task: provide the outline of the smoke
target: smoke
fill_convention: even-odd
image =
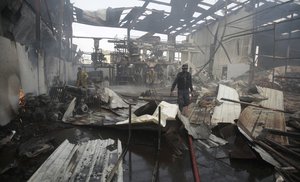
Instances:
[[[0,101],[1,99],[0,106],[0,125],[5,125],[11,121],[9,120],[12,120],[14,115],[17,114],[18,110],[19,94],[20,86],[20,82],[18,77],[14,74],[13,74],[9,76],[7,80],[2,78],[0,82]]]
[[[18,113],[19,103],[19,92],[21,87],[20,86],[20,82],[19,78],[15,75],[11,75],[8,80],[8,98],[9,104],[11,108],[14,113]]]
[[[10,122],[11,118],[11,116],[9,112],[5,110],[5,109],[2,104],[1,102],[0,109],[0,119],[1,117],[0,125],[3,126]]]
[[[0,56],[1,54],[0,63],[1,64],[0,71],[0,124],[1,126],[5,125],[10,122],[10,121],[16,113],[18,109],[18,96],[20,85],[19,76],[19,71],[18,54],[16,48],[16,43],[9,40],[3,37],[0,37]]]

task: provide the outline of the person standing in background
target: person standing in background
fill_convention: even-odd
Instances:
[[[88,74],[84,71],[83,71],[81,67],[78,67],[77,77],[76,86],[79,87],[87,88],[87,82]]]
[[[183,115],[187,116],[187,107],[190,103],[190,91],[193,95],[193,91],[192,78],[191,73],[188,72],[188,66],[187,64],[183,64],[182,67],[182,71],[178,73],[172,85],[170,94],[171,96],[174,95],[173,92],[177,84],[178,94],[178,101],[179,108]]]

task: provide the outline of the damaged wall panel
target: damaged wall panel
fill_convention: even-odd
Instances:
[[[1,104],[0,109],[2,114],[0,114],[1,121],[0,125],[4,125],[8,123],[11,118],[10,116],[13,114],[11,109],[17,111],[18,107],[19,95],[19,91],[21,87],[25,93],[32,93],[37,94],[46,93],[47,89],[45,84],[44,69],[44,64],[43,55],[39,55],[39,64],[37,56],[34,52],[34,50],[31,50],[20,44],[3,37],[0,37],[0,51],[1,57],[0,61],[3,66],[0,68],[1,80],[1,97],[0,102]]]
[[[75,83],[76,80],[77,66],[71,62],[67,62],[63,60],[56,57],[48,56],[46,56],[45,64],[45,68],[47,84],[48,87],[59,84],[58,83],[58,81],[62,81],[61,82],[70,84]]]
[[[244,7],[243,9],[239,10],[238,13],[232,14],[217,22],[203,27],[198,31],[188,36],[188,42],[193,43],[198,45],[200,52],[198,53],[192,53],[191,60],[197,67],[202,66],[209,61],[210,55],[215,51],[211,50],[211,46],[218,48],[215,54],[214,58],[213,73],[216,78],[221,78],[222,74],[222,68],[228,64],[235,63],[248,63],[250,57],[252,41],[252,35],[245,36],[228,39],[230,34],[233,34],[242,30],[240,29],[251,29],[253,25],[252,18],[248,19],[228,25],[228,23],[240,17],[246,16],[252,13],[251,9],[246,11]],[[216,33],[217,35],[216,45],[213,46]],[[217,46],[222,39],[223,46]],[[228,54],[229,60],[224,50],[225,48]],[[224,26],[225,22],[226,24],[225,33],[224,30]],[[183,55],[182,57],[188,57]],[[222,38],[223,33],[224,32],[224,35]]]
[[[36,44],[36,28],[35,21],[36,17],[35,12],[31,9],[34,7],[30,7],[30,5],[23,3],[19,13],[20,13],[20,17],[17,22],[13,22],[13,25],[9,25],[12,27],[10,29],[6,30],[8,28],[4,28],[5,30],[9,32],[13,35],[13,39],[23,44],[29,45],[29,44],[33,45]],[[55,40],[55,38],[51,30],[46,24],[44,21],[41,21],[41,40],[42,47],[49,48],[49,44],[50,42]]]
[[[226,74],[227,79],[230,79],[235,78],[239,76],[244,75],[248,70],[249,72],[250,66],[249,64],[228,64],[227,67],[227,76]]]
[[[64,62],[66,66],[66,73],[65,71],[66,77],[66,83],[70,84],[70,83],[74,82],[75,84],[77,77],[77,65],[76,65],[71,62]]]
[[[67,62],[51,56],[46,56],[46,60],[44,60],[45,56],[42,51],[38,56],[33,47],[27,47],[3,37],[0,37],[0,46],[1,64],[6,66],[0,67],[0,83],[1,81],[0,89],[1,93],[0,98],[0,125],[6,125],[12,118],[13,110],[17,111],[19,89],[22,88],[25,93],[32,93],[36,95],[40,94],[47,93],[49,87],[52,86],[55,76],[62,75],[58,78],[64,82],[71,82],[76,80],[76,66],[71,62]]]
[[[223,49],[222,46],[219,47],[215,55],[213,67],[213,75],[214,75],[218,78],[222,78],[223,75],[226,75],[227,79],[236,76],[240,76],[238,75],[234,75],[235,72],[236,74],[236,70],[231,70],[227,68],[240,64],[240,68],[238,69],[243,68],[242,64],[247,65],[249,65],[251,61],[252,60],[250,56],[251,54],[252,36],[244,36],[225,41],[223,43],[224,48]],[[225,49],[228,54],[230,61],[227,57],[225,51]],[[228,28],[226,28],[226,32],[232,33],[234,32],[229,32]],[[224,70],[225,67],[225,72]]]
[[[18,43],[16,43],[17,47],[17,55],[15,55],[17,58],[19,62],[20,71],[21,85],[22,88],[25,93],[30,93],[39,94],[46,93],[47,89],[45,84],[44,69],[44,59],[42,55],[37,56],[37,55],[33,49],[29,48],[26,51],[25,46],[22,46]]]
[[[17,47],[16,43],[9,40],[5,38],[0,36],[0,64],[2,65],[0,68],[0,125],[4,125],[8,123],[12,118],[12,116],[18,105],[18,98],[19,88],[21,87],[20,83],[20,79],[19,66],[17,54]]]

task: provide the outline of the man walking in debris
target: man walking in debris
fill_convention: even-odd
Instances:
[[[79,87],[87,88],[87,82],[88,74],[84,71],[83,71],[81,67],[78,67],[77,78],[76,86]]]
[[[182,67],[182,71],[178,73],[172,85],[170,94],[172,97],[175,86],[177,85],[178,91],[178,103],[180,111],[184,114],[182,115],[187,115],[187,106],[189,105],[190,101],[190,96],[189,98],[190,90],[193,95],[193,93],[192,78],[190,73],[186,70],[188,70],[188,66],[187,64],[183,64]]]

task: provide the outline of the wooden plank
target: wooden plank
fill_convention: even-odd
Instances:
[[[250,106],[258,107],[259,108],[268,109],[281,112],[293,114],[293,112],[286,111],[278,109],[272,108],[264,107],[260,105],[250,103],[241,101],[236,101],[229,99],[225,98],[221,98],[221,100],[227,101],[231,102],[238,103]]]
[[[300,171],[300,167],[298,163],[296,161],[289,158],[284,155],[285,154],[280,153],[272,148],[272,147],[267,144],[263,141],[258,141],[259,144],[270,153],[271,153],[271,155],[275,157],[277,161],[278,161],[284,166],[289,166],[289,165],[295,168],[299,171]]]
[[[201,108],[198,106],[190,103],[188,111],[190,111],[189,116],[190,123],[197,124],[205,123],[209,125],[210,123],[210,119],[211,113],[210,113],[212,109],[210,108]]]
[[[263,128],[264,129],[275,129],[281,131],[285,131],[285,126],[284,117],[283,113],[259,108],[251,107],[253,106],[248,106],[248,107],[244,109],[239,118],[238,124],[243,126],[243,130],[250,136],[255,139],[256,138],[262,135]],[[276,142],[284,145],[289,143],[288,142],[287,137],[278,135],[267,134],[266,137],[267,138]]]
[[[249,131],[239,120],[237,123],[238,128],[241,133],[250,141],[252,142],[252,143],[251,147],[260,155],[262,159],[274,166],[278,168],[282,166],[281,165],[278,161],[274,159],[272,155],[271,155],[259,145],[255,142],[253,137],[251,135]]]
[[[256,138],[262,134],[263,129],[273,129],[285,132],[286,131],[286,127],[284,113],[276,111],[277,110],[284,110],[284,106],[283,93],[282,91],[257,86],[258,93],[269,99],[261,101],[257,104],[263,107],[269,108],[273,108],[274,110],[268,110],[260,108],[255,108],[252,106],[248,106],[241,114],[239,119],[239,123],[244,126],[245,132],[249,134],[251,137]],[[281,144],[288,144],[288,140],[287,137],[278,135],[267,134],[266,137],[269,139]]]
[[[279,135],[286,136],[298,139],[300,139],[300,133],[296,132],[286,132],[272,129],[268,129],[266,128],[265,127],[264,132],[267,132],[273,134]]]

